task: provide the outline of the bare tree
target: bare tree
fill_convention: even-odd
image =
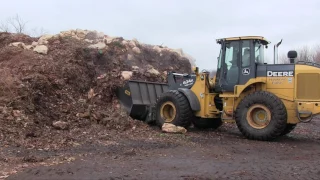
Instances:
[[[34,37],[38,37],[44,34],[47,34],[49,32],[43,28],[37,29],[39,28],[33,28],[29,34],[30,36]]]
[[[320,45],[316,45],[318,46],[315,46],[313,57],[313,62],[318,63],[320,63]]]
[[[307,45],[303,46],[304,47],[298,49],[297,52],[298,54],[297,61],[299,61],[312,62],[313,60],[313,54],[312,49],[308,46]]]
[[[0,32],[10,32],[9,24],[4,22],[1,22],[0,25]]]
[[[3,32],[10,32],[21,33],[25,33],[26,29],[26,26],[27,22],[26,22],[18,15],[14,16],[16,17],[10,17],[0,23],[0,30]]]
[[[287,59],[287,54],[282,54],[280,55],[279,56],[278,63],[281,64],[288,64],[290,62],[288,58]]]

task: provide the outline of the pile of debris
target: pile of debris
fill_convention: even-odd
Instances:
[[[121,132],[136,126],[138,122],[131,120],[121,109],[113,91],[128,79],[161,82],[166,82],[166,75],[168,71],[174,71],[182,73],[190,73],[194,62],[176,50],[165,47],[143,44],[135,40],[126,40],[121,37],[111,37],[97,31],[77,30],[64,31],[56,35],[45,35],[39,38],[34,38],[21,34],[0,33],[0,71],[1,75],[0,80],[0,142],[19,145],[25,145],[40,146],[46,144],[64,144],[60,141],[66,142],[71,139],[75,139],[78,135],[84,136],[83,128],[91,132],[97,132],[88,130],[92,125],[99,125],[106,129]]]

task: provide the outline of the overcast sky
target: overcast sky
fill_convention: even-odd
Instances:
[[[320,0],[303,0],[298,1],[286,0],[277,1],[273,0],[264,1],[258,0],[169,0],[86,0],[10,0],[1,3],[0,12],[0,20],[4,20],[8,17],[18,14],[26,21],[28,21],[27,28],[43,28],[52,34],[65,30],[80,28],[85,29],[101,31],[110,36],[121,36],[127,39],[135,38],[144,43],[158,45],[162,44],[171,48],[181,48],[196,59],[197,65],[202,69],[215,69],[219,48],[215,41],[216,38],[250,35],[260,35],[269,39],[274,45],[283,37],[283,41],[278,53],[285,53],[289,50],[300,46],[317,44],[320,40],[320,10]],[[272,63],[273,46],[268,49],[269,59]]]

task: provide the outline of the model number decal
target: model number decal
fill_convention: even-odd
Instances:
[[[193,84],[194,80],[192,79],[187,79],[189,80],[184,80],[183,83],[184,86],[188,86],[192,84]]]
[[[289,77],[293,76],[294,72],[292,71],[287,71],[277,72],[271,71],[267,71],[267,76],[270,77],[282,77],[291,76]]]

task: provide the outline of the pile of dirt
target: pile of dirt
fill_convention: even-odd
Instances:
[[[22,34],[0,33],[0,142],[6,144],[33,147],[53,147],[67,145],[69,141],[80,141],[84,138],[91,138],[95,135],[87,133],[99,133],[97,128],[113,132],[122,133],[137,126],[143,127],[145,124],[132,120],[123,112],[114,94],[114,90],[128,79],[161,82],[166,82],[166,72],[173,71],[190,74],[191,70],[190,60],[178,51],[165,47],[148,45],[140,43],[136,40],[126,40],[121,37],[111,37],[98,32],[77,29],[63,32],[56,35],[47,35],[37,38],[32,38]]]

